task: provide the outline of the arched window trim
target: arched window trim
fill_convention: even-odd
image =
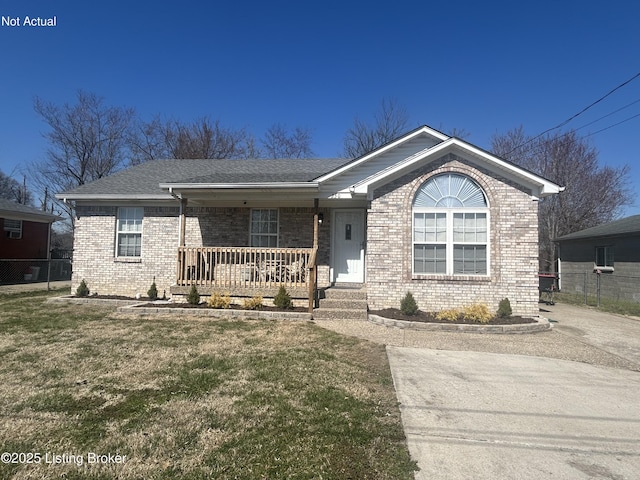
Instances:
[[[471,177],[454,172],[434,176],[423,183],[417,191],[414,197],[412,213],[412,275],[417,276],[429,275],[450,276],[488,276],[490,271],[490,215],[486,193]]]

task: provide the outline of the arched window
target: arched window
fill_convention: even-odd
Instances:
[[[488,275],[489,230],[489,212],[486,197],[480,186],[471,178],[455,173],[448,173],[432,177],[421,186],[414,199],[413,208],[413,274],[469,275]]]

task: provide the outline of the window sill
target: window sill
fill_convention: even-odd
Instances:
[[[421,281],[424,280],[430,281],[451,282],[476,282],[487,283],[491,282],[491,277],[487,275],[437,275],[431,274],[427,275],[419,274],[413,274],[411,278],[413,280]]]
[[[114,260],[115,263],[142,263],[141,257],[115,257]]]

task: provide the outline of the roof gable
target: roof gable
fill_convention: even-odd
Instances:
[[[564,188],[544,178],[462,140],[455,137],[437,138],[430,135],[430,128],[422,127],[427,130],[418,129],[395,141],[334,171],[317,180],[323,183],[322,190],[334,198],[363,195],[371,198],[374,189],[392,181],[411,171],[451,153],[462,157],[531,190],[533,196],[542,197],[561,192]]]

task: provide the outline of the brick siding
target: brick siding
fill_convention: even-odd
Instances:
[[[532,199],[531,194],[506,179],[479,168],[459,157],[450,154],[437,161],[402,177],[376,190],[368,212],[368,230],[366,271],[368,303],[371,309],[392,307],[397,308],[407,291],[411,291],[421,309],[434,311],[477,303],[485,303],[495,312],[500,300],[506,297],[510,300],[515,315],[538,315],[538,203]],[[422,278],[412,278],[412,202],[420,186],[433,176],[448,172],[456,172],[474,179],[483,189],[488,199],[490,220],[490,263],[488,276],[430,276]]]
[[[170,286],[175,283],[177,251],[179,240],[179,209],[175,207],[144,207],[141,258],[127,260],[115,258],[115,235],[117,206],[89,207],[80,205],[77,209],[72,286],[74,292],[81,280],[85,279],[92,293],[133,296],[138,293],[145,296],[155,276],[160,296],[165,291],[169,294]],[[249,246],[250,208],[188,207],[186,218],[186,246]],[[280,218],[279,247],[313,247],[313,208],[280,208]],[[325,220],[319,231],[319,246],[318,258],[319,286],[327,286],[329,281],[330,237],[330,225],[328,210],[322,209]]]

